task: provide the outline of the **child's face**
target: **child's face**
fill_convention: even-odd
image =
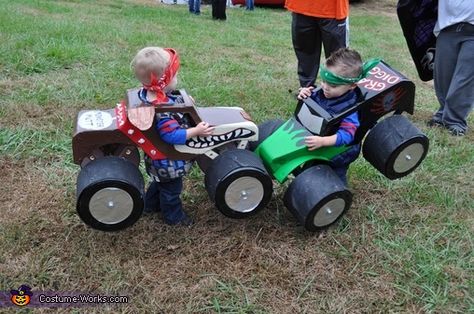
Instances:
[[[339,85],[335,85],[322,81],[321,86],[325,97],[329,99],[334,98],[341,96],[349,91],[354,89],[356,86],[356,84]],[[334,73],[335,74],[342,76],[338,67],[328,67],[328,70]]]

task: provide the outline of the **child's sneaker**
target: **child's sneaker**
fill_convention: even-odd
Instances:
[[[143,210],[143,213],[147,214],[151,214],[160,212],[162,210],[158,207],[149,207],[145,206]]]
[[[189,227],[193,225],[194,224],[194,220],[188,216],[185,217],[185,218],[176,224],[176,225],[181,226]]]
[[[169,225],[176,226],[184,226],[188,227],[193,225],[194,224],[194,220],[185,214],[183,218],[177,221],[173,222],[167,221],[165,218],[165,223]]]

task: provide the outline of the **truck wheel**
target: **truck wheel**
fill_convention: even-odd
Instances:
[[[205,175],[205,186],[210,198],[215,204],[218,210],[226,216],[233,218],[244,218],[254,214],[266,206],[270,199],[273,191],[272,180],[265,169],[260,159],[253,153],[247,150],[235,149],[225,151],[212,161],[212,163]]]
[[[325,165],[318,165],[307,169],[295,178],[290,185],[284,195],[284,204],[305,228],[307,231],[315,231],[325,229],[340,219],[345,212],[350,208],[352,201],[352,193],[346,189],[345,185],[329,166]]]
[[[273,119],[262,123],[262,124],[258,125],[259,134],[258,135],[258,140],[249,142],[249,150],[253,151],[266,139],[275,132],[278,128],[284,124],[284,121],[280,119]]]
[[[143,204],[144,183],[143,178],[138,168],[131,162],[119,157],[109,156],[92,161],[82,168],[77,179],[77,203],[76,208],[80,217],[85,223],[93,228],[104,231],[114,231],[123,229],[132,225],[138,220],[142,213],[144,202]]]
[[[210,158],[204,154],[200,155],[198,155],[195,159],[196,162],[200,169],[205,173],[207,172],[209,167],[212,165],[213,159]],[[213,149],[214,152],[219,155],[228,150],[233,150],[237,149],[237,147],[236,142],[229,142],[231,143],[227,143],[222,146]]]
[[[376,124],[369,133],[364,141],[362,150],[364,158],[389,179],[395,179],[403,177],[415,170],[426,156],[429,145],[429,140],[424,134],[405,117],[401,115],[393,115]]]

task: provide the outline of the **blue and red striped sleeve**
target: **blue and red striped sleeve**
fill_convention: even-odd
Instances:
[[[335,146],[349,145],[353,142],[355,133],[360,124],[357,111],[346,117],[342,120],[339,128],[336,133],[337,137],[336,141]]]
[[[179,124],[176,120],[169,117],[163,117],[158,121],[157,125],[157,129],[161,138],[165,142],[172,145],[177,144],[181,144],[179,145],[185,144],[186,140],[186,129],[181,128]]]

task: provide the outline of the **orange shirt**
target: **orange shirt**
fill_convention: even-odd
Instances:
[[[304,15],[325,18],[345,19],[349,13],[349,5],[348,0],[285,0],[285,7],[290,11]]]

